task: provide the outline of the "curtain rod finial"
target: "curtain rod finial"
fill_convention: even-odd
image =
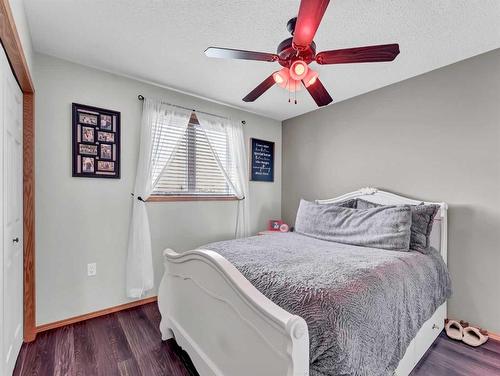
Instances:
[[[142,101],[143,99],[144,101],[144,96],[139,94],[138,97],[138,99]]]

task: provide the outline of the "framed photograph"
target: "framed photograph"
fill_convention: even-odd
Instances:
[[[79,154],[84,155],[88,155],[97,156],[97,145],[91,145],[83,144],[79,144]]]
[[[100,159],[112,160],[112,150],[113,146],[109,144],[101,144],[100,147]]]
[[[94,128],[90,127],[82,126],[81,129],[82,134],[81,139],[82,142],[94,143]]]
[[[280,231],[280,227],[285,223],[281,220],[269,220],[268,229],[270,231]]]
[[[270,182],[274,182],[274,147],[275,143],[271,141],[267,141],[254,138],[250,138],[250,151],[251,155],[250,162],[250,181]]]
[[[113,133],[108,132],[98,131],[98,135],[97,139],[99,142],[114,143],[115,138],[115,134]]]
[[[97,115],[83,112],[80,112],[79,115],[79,122],[82,124],[84,124],[96,126],[97,124]]]
[[[110,178],[120,178],[120,120],[121,116],[120,112],[96,107],[73,103],[72,106],[72,136],[73,152],[72,177]]]
[[[94,173],[94,170],[95,162],[94,158],[88,157],[83,157],[81,158],[82,162],[82,172],[85,173]]]
[[[103,161],[99,160],[97,163],[97,169],[100,171],[109,172],[113,172],[114,170],[114,162],[108,161]]]
[[[111,115],[103,114],[101,114],[100,117],[100,129],[109,131],[113,130],[113,120]]]

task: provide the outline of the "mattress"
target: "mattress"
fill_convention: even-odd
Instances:
[[[259,236],[207,244],[201,248],[215,251],[227,259],[264,295],[283,309],[304,319],[308,326],[310,342],[310,376],[352,375],[389,375],[396,369],[408,346],[422,325],[451,294],[451,284],[446,265],[437,251],[432,249],[428,256],[415,251],[403,252],[355,246],[320,240],[294,233],[279,233],[271,235]]]

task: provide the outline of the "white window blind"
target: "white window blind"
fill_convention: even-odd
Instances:
[[[201,128],[194,113],[186,130],[168,126],[156,133],[159,137],[160,151],[160,161],[159,166],[164,166],[162,170],[153,171],[153,195],[186,196],[236,196],[228,184],[214,157],[211,147],[215,149],[219,159],[230,175],[231,180],[235,171],[232,166],[227,137],[225,132],[206,129]],[[160,150],[167,150],[169,148],[175,148],[170,162],[161,159],[166,157]],[[162,126],[161,122],[158,126]]]

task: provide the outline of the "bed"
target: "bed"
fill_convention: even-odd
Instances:
[[[174,337],[179,345],[188,352],[200,375],[286,375],[317,376],[335,373],[367,375],[385,374],[408,375],[443,328],[448,292],[445,269],[447,242],[447,205],[439,202],[439,211],[434,220],[430,244],[435,250],[430,256],[413,253],[373,250],[360,247],[335,244],[294,234],[279,234],[211,244],[199,249],[180,254],[168,249],[165,253],[165,272],[159,290],[159,305],[162,318],[160,329],[164,340]],[[374,203],[394,205],[406,204],[417,205],[420,201],[371,188],[366,188],[336,198],[316,201],[321,205],[357,197]],[[334,312],[349,311],[349,320],[338,320],[332,316],[332,308]],[[406,298],[404,306],[389,297],[399,294]],[[332,265],[331,281],[324,278],[324,269]],[[402,285],[397,281],[405,281],[401,291],[390,290],[392,285]],[[308,279],[316,286],[323,284],[323,289],[308,289]],[[317,294],[331,297],[318,303]],[[383,317],[392,317],[386,327]],[[317,315],[319,308],[324,309],[325,314]],[[428,287],[422,283],[433,278]],[[324,260],[315,265],[313,260]]]

